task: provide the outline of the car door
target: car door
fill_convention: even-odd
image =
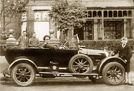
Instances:
[[[52,57],[52,61],[60,63],[59,64],[59,66],[64,67],[68,66],[68,65],[70,58],[76,54],[77,54],[77,50],[67,49],[55,49],[54,51],[53,49]]]
[[[52,58],[53,54],[52,56],[53,52],[54,49],[45,48],[43,49],[32,49],[32,52],[31,50],[30,55],[33,55],[31,56],[35,58],[35,63],[39,66],[43,66],[41,67],[48,66],[49,66],[51,59],[52,61]]]

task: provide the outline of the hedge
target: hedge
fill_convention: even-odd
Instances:
[[[107,50],[112,51],[116,49],[118,45],[122,44],[120,42],[120,40],[96,40],[98,41],[92,40],[81,40],[80,43],[80,45],[84,46],[88,49],[95,49],[104,50],[105,47]],[[0,43],[0,55],[4,55],[5,49],[5,43]],[[131,47],[134,52],[134,39],[130,39],[129,38],[128,43]]]
[[[116,49],[118,45],[122,45],[121,44],[120,40],[96,40],[98,41],[92,40],[81,40],[80,43],[80,45],[82,45],[86,47],[88,49],[98,49],[103,50],[105,48],[110,51],[112,51]],[[128,43],[131,47],[133,51],[134,49],[134,40],[133,39],[129,39],[128,42]]]

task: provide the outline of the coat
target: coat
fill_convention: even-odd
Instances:
[[[40,44],[40,42],[37,38],[33,37],[29,39],[29,47],[38,47]]]
[[[132,52],[131,48],[127,43],[126,45],[123,49],[122,45],[118,46],[116,50],[114,52],[115,54],[119,53],[119,57],[120,57],[125,60],[127,60],[127,62],[130,62],[130,58],[132,57]]]
[[[19,47],[25,47],[23,48],[28,47],[29,40],[27,36],[26,37],[22,36],[20,36],[20,38],[18,39],[19,45]]]
[[[47,48],[54,49],[58,49],[58,47],[51,45],[47,43],[44,43],[43,46],[43,48]]]

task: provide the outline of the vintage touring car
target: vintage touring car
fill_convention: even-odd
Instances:
[[[107,52],[103,50],[98,50],[86,49],[80,48],[79,50],[73,49],[60,49],[40,48],[24,48],[26,49],[20,48],[8,48],[6,51],[6,56],[5,56],[7,60],[10,65],[8,68],[8,71],[14,81],[17,85],[23,86],[27,86],[33,83],[34,80],[36,76],[39,76],[44,78],[51,77],[73,76],[80,77],[80,76],[84,76],[88,77],[93,81],[99,81],[101,78],[106,84],[115,85],[121,84],[124,82],[125,74],[125,69],[124,67],[126,63],[125,62],[125,61],[118,57],[112,56],[108,56],[108,52]]]

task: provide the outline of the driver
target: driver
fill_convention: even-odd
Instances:
[[[44,41],[43,48],[44,48],[57,49],[58,49],[58,47],[50,45],[49,43],[50,41],[50,36],[49,35],[45,35],[43,39]]]
[[[44,41],[43,48],[57,49],[77,49],[78,51],[79,47],[78,45],[79,43],[78,35],[75,35],[74,38],[73,37],[71,41],[67,40],[66,41],[64,44],[59,47],[54,46],[49,44],[50,40],[50,36],[49,35],[45,35],[43,39]]]

